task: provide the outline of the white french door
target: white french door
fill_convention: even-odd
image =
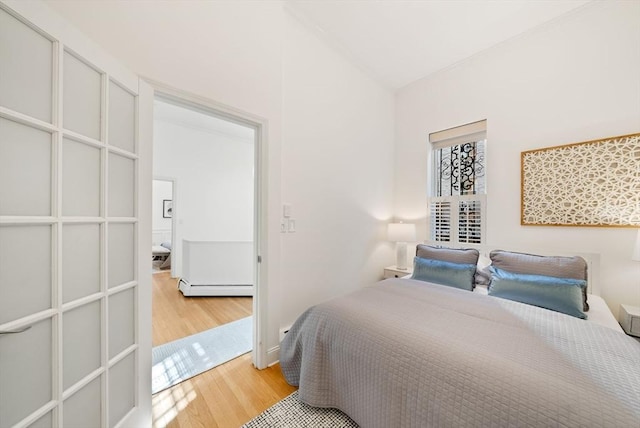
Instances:
[[[150,274],[148,208],[146,198],[150,193],[150,144],[142,133],[151,127],[151,116],[144,108],[152,103],[152,91],[139,83],[139,78],[126,72],[74,32],[42,4],[6,0],[0,3],[0,427],[128,427],[150,425],[150,315],[149,278]]]

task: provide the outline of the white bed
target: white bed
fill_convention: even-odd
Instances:
[[[586,261],[588,268],[587,273],[588,291],[587,298],[590,307],[587,320],[610,328],[619,332],[624,333],[616,318],[600,295],[599,266],[600,255],[593,253],[569,252],[560,250],[538,249],[525,251],[525,252],[546,255],[568,256],[569,255],[582,257]],[[489,257],[490,249],[498,246],[488,246],[485,248],[481,248],[478,263],[478,268],[484,268],[490,265],[491,261]],[[488,287],[485,285],[476,285],[474,292],[481,294],[488,294]],[[402,278],[410,278],[412,274],[408,274]]]
[[[154,268],[162,270],[171,269],[171,241],[161,243],[160,245],[152,245],[152,260]]]
[[[572,427],[640,426],[640,343],[625,335],[602,298],[597,295],[597,257],[554,257],[498,251],[491,254],[491,296],[485,286],[478,285],[476,261],[459,260],[467,255],[438,248],[418,257],[414,267],[414,278],[391,278],[310,308],[299,317],[285,336],[280,348],[280,364],[288,383],[299,386],[299,399],[308,405],[341,409],[360,426],[385,428],[390,426],[407,427],[555,426]],[[538,303],[562,289],[570,298],[570,312],[547,308]],[[533,292],[538,301],[517,301],[502,294],[514,285]],[[546,260],[534,261],[535,272],[524,272],[537,256]],[[513,277],[503,276],[511,262]],[[437,263],[423,263],[426,258]],[[509,296],[530,296],[523,293]]]

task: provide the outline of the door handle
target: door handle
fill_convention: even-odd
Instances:
[[[0,335],[11,334],[15,334],[24,332],[30,329],[31,329],[32,326],[31,325],[20,328],[11,330],[0,330]]]

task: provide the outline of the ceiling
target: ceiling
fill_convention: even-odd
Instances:
[[[394,0],[379,1],[349,0],[290,0],[286,2],[288,9],[310,27],[315,29],[323,38],[350,58],[384,84],[393,88],[399,88],[470,57],[492,46],[521,34],[584,5],[590,1],[564,0],[545,1],[539,0],[416,0],[412,1]]]
[[[229,18],[238,19],[233,15],[251,10],[258,16],[244,18],[249,22],[270,19],[271,7],[283,4],[288,11],[330,45],[383,85],[396,89],[457,63],[495,45],[555,19],[589,3],[585,0],[310,0],[176,0],[168,2],[157,0],[105,0],[101,1],[45,0],[48,4],[117,57],[116,51],[136,50],[136,55],[161,56],[160,44],[175,53],[177,61],[189,61],[192,52],[225,52],[229,47]],[[247,24],[244,31],[253,31],[252,24]],[[235,6],[249,5],[243,9]]]

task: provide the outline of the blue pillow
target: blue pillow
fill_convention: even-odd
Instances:
[[[522,274],[505,271],[491,266],[492,277],[488,294],[494,296],[516,301],[544,308],[563,313],[579,318],[586,319],[587,317],[583,310],[583,290],[588,283],[584,280],[568,278],[559,278],[541,275]]]
[[[431,259],[426,259],[414,257],[414,270],[411,278],[418,280],[430,282],[462,289],[472,291],[474,284],[474,280],[476,268],[476,264],[455,263]]]

